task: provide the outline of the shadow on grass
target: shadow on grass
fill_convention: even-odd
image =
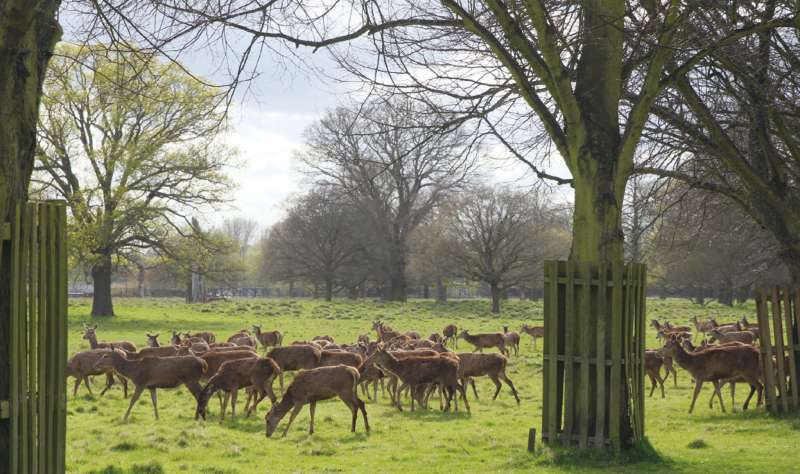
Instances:
[[[393,418],[400,417],[419,421],[432,422],[446,422],[469,419],[471,418],[471,414],[461,409],[457,412],[443,412],[436,408],[423,409],[417,408],[413,412],[405,406],[402,413],[395,408],[381,415],[382,417]]]
[[[542,466],[564,467],[570,469],[580,468],[585,469],[598,469],[627,470],[626,467],[635,472],[650,471],[676,470],[677,466],[673,460],[664,457],[646,440],[640,443],[624,448],[618,452],[612,449],[594,448],[580,449],[576,447],[562,446],[546,447],[537,450],[536,456],[527,456],[527,462],[522,456],[511,462],[519,465],[531,463]]]

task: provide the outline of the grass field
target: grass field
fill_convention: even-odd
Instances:
[[[264,436],[264,418],[269,403],[263,404],[257,417],[219,424],[217,403],[211,403],[212,414],[206,422],[194,422],[194,400],[185,388],[159,391],[160,421],[155,422],[149,397],[142,395],[128,423],[121,421],[127,404],[118,385],[102,398],[89,396],[82,386],[76,398],[68,397],[68,473],[173,473],[398,472],[505,472],[537,470],[543,472],[585,472],[607,470],[614,472],[800,472],[800,418],[775,418],[762,410],[739,411],[747,391],[742,385],[737,396],[737,412],[724,414],[706,405],[712,389],[706,386],[693,415],[687,414],[691,394],[688,374],[679,368],[678,389],[668,383],[666,400],[656,395],[646,403],[646,433],[650,444],[615,457],[603,451],[543,450],[538,440],[534,456],[526,451],[528,429],[541,426],[541,350],[533,352],[530,338],[524,335],[519,357],[511,357],[509,375],[519,390],[523,402],[518,408],[506,387],[495,402],[489,399],[494,386],[486,379],[479,381],[480,401],[471,401],[472,413],[442,413],[436,410],[399,413],[386,399],[366,404],[373,432],[365,434],[360,420],[355,434],[349,433],[349,412],[339,400],[318,405],[315,434],[308,437],[308,409],[303,409],[286,438]],[[115,318],[91,320],[88,300],[70,300],[69,353],[88,348],[88,341],[81,339],[82,323],[97,322],[100,340],[130,340],[143,347],[146,331],[159,332],[166,342],[171,330],[211,330],[221,339],[254,323],[284,331],[284,343],[326,333],[345,343],[370,330],[371,321],[380,318],[399,330],[415,330],[427,335],[452,322],[471,331],[499,331],[505,322],[517,331],[522,323],[542,320],[542,303],[508,301],[501,316],[490,315],[487,301],[459,301],[440,306],[426,300],[406,303],[252,300],[191,306],[169,299],[117,299]],[[702,308],[683,300],[650,300],[647,316],[686,324],[691,316],[724,320],[754,315],[752,304],[733,308],[714,306]],[[648,347],[656,347],[654,331],[648,331]],[[93,388],[99,394],[102,380],[97,378]],[[726,404],[730,409],[730,396],[725,390]],[[460,340],[459,349],[467,350],[467,344]]]

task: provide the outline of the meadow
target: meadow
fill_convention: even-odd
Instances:
[[[162,473],[185,472],[203,474],[312,472],[510,472],[535,470],[541,472],[708,472],[800,472],[800,418],[768,416],[763,409],[740,411],[747,390],[740,385],[735,413],[730,411],[730,394],[725,390],[727,413],[707,407],[712,388],[705,387],[693,415],[687,413],[691,396],[690,377],[678,367],[678,387],[666,382],[666,400],[658,392],[646,402],[646,445],[616,455],[600,450],[580,451],[544,448],[538,439],[535,454],[526,452],[528,430],[533,426],[540,432],[542,359],[541,341],[534,352],[530,338],[524,334],[519,356],[511,356],[508,373],[519,391],[522,402],[518,407],[506,386],[495,401],[490,400],[494,385],[487,379],[478,379],[479,401],[470,400],[473,412],[443,413],[437,409],[400,412],[388,404],[388,397],[366,403],[372,431],[367,435],[360,420],[355,434],[349,432],[349,411],[338,399],[318,405],[315,435],[308,436],[308,409],[304,407],[286,438],[279,437],[287,416],[272,439],[265,438],[264,416],[270,403],[261,404],[257,416],[219,423],[216,401],[207,421],[194,422],[194,402],[186,388],[159,391],[160,421],[154,419],[149,396],[142,396],[127,423],[121,420],[128,403],[118,385],[101,398],[101,377],[93,383],[94,398],[83,388],[72,398],[72,378],[68,382],[67,470],[71,473]],[[70,299],[69,340],[70,354],[90,347],[81,337],[83,323],[97,323],[99,340],[129,340],[144,347],[146,332],[160,332],[162,341],[168,341],[171,331],[213,330],[221,341],[237,330],[257,324],[284,332],[284,344],[326,333],[343,342],[354,341],[359,334],[370,333],[371,321],[380,318],[398,330],[415,330],[426,336],[452,322],[473,332],[502,330],[504,323],[517,332],[522,323],[541,323],[542,302],[506,301],[501,316],[491,315],[488,301],[454,301],[440,306],[431,301],[411,301],[405,304],[368,301],[244,300],[188,306],[178,299],[116,299],[116,318],[89,318],[90,300]],[[753,303],[729,308],[712,304],[703,308],[681,299],[648,299],[648,316],[686,325],[692,316],[730,320],[745,315],[754,320]],[[649,348],[657,347],[654,330],[647,333]],[[459,350],[472,350],[465,342],[459,340]]]

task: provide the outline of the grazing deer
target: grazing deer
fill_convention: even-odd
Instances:
[[[202,390],[199,381],[208,368],[205,361],[195,356],[155,357],[146,357],[140,360],[128,360],[122,350],[115,349],[106,353],[97,364],[98,367],[108,365],[108,358],[115,371],[127,378],[134,383],[135,389],[124,417],[127,421],[133,407],[145,388],[150,391],[155,416],[158,420],[157,396],[156,390],[160,388],[175,388],[183,383],[196,399]]]
[[[458,337],[465,340],[474,346],[473,352],[478,351],[483,352],[484,347],[485,348],[497,347],[503,355],[508,355],[506,348],[506,341],[503,334],[497,333],[478,334],[470,335],[467,330],[463,330],[459,333]]]
[[[196,420],[202,416],[204,420],[206,416],[206,408],[209,400],[214,393],[220,390],[225,391],[225,397],[221,409],[220,422],[224,421],[228,400],[231,399],[232,419],[235,419],[237,395],[240,388],[254,387],[254,391],[248,397],[248,415],[255,409],[257,405],[264,397],[269,396],[270,400],[275,403],[276,397],[272,389],[272,383],[275,377],[280,373],[280,369],[276,363],[268,358],[248,358],[227,361],[222,364],[216,374],[211,377],[197,399]],[[254,403],[250,406],[250,398],[254,398]]]
[[[104,363],[104,355],[108,353],[111,349],[93,349],[88,351],[79,352],[75,354],[67,361],[66,368],[66,377],[71,376],[75,378],[75,383],[73,391],[73,397],[75,397],[82,380],[90,395],[93,396],[90,385],[89,378],[90,376],[106,374],[106,386],[100,395],[102,396],[113,386],[115,373],[113,367],[110,362]],[[123,387],[124,397],[127,398],[128,385],[125,378],[118,374],[116,375]]]
[[[137,348],[135,344],[129,341],[111,342],[98,342],[96,332],[97,324],[90,326],[84,325],[85,333],[84,331],[83,339],[88,340],[90,344],[91,349],[110,349],[112,346],[124,349],[130,352],[136,352]]]
[[[266,416],[266,436],[271,437],[283,417],[291,410],[290,418],[282,435],[286,436],[292,423],[304,405],[309,404],[310,419],[309,434],[314,434],[314,418],[317,401],[338,397],[348,406],[352,414],[351,432],[355,432],[358,412],[360,410],[363,416],[366,432],[370,430],[364,402],[357,396],[357,388],[359,380],[359,374],[356,369],[346,366],[332,366],[300,371],[287,389],[285,394],[279,402],[273,406]]]
[[[524,323],[521,327],[521,332],[525,333],[532,337],[533,341],[533,347],[536,351],[536,342],[538,338],[544,338],[544,326],[538,326],[532,327]]]

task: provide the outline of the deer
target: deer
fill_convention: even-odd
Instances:
[[[663,326],[671,332],[691,332],[691,327],[687,326],[676,326],[672,325],[669,321],[665,321],[664,325]]]
[[[232,343],[238,346],[247,346],[255,348],[256,346],[256,342],[254,338],[245,330],[241,330],[237,333],[236,333],[228,338],[227,342]]]
[[[536,342],[538,338],[544,338],[544,326],[537,326],[533,327],[526,324],[521,325],[521,332],[525,333],[532,337],[533,343],[533,349],[536,350]]]
[[[741,327],[745,330],[754,330],[752,329],[758,330],[760,325],[751,323],[747,320],[746,316],[743,316],[739,322]]]
[[[756,404],[760,405],[762,400],[763,386],[760,381],[760,354],[756,348],[745,346],[725,346],[694,353],[688,353],[676,339],[668,339],[660,353],[672,357],[675,362],[690,373],[695,381],[695,387],[689,413],[693,411],[695,403],[704,382],[710,381],[714,384],[716,393],[720,401],[721,411],[726,412],[719,389],[721,381],[741,377],[751,386],[751,390],[743,407],[745,411],[754,392],[758,390],[758,400]]]
[[[365,404],[357,395],[357,388],[359,380],[359,374],[356,369],[346,366],[332,366],[300,371],[287,389],[281,400],[271,408],[265,417],[266,427],[266,436],[271,437],[283,417],[291,410],[290,418],[283,432],[283,438],[287,435],[290,427],[299,412],[305,404],[309,404],[310,419],[309,430],[310,435],[314,433],[314,418],[317,401],[338,397],[347,405],[352,414],[351,432],[355,432],[358,412],[360,410],[363,416],[366,432],[370,431]]]
[[[98,342],[96,332],[97,324],[90,326],[84,325],[85,333],[84,331],[83,339],[88,340],[90,344],[91,349],[98,349],[116,347],[122,348],[130,352],[137,352],[137,348],[135,344],[129,341],[111,342]]]
[[[660,370],[663,364],[663,360],[658,351],[654,350],[645,350],[645,363],[644,365],[645,371],[651,383],[651,390],[649,396],[651,398],[657,386],[660,386],[662,395],[662,399],[665,398],[664,381],[660,374]]]
[[[709,332],[713,329],[713,325],[710,320],[702,321],[698,320],[697,316],[692,316],[691,320],[696,330],[695,337],[701,334],[705,334]]]
[[[320,360],[317,367],[341,365],[349,366],[358,369],[362,364],[364,359],[360,354],[346,351],[335,351],[325,349],[327,350],[322,350]]]
[[[740,342],[745,344],[752,345],[756,338],[752,332],[748,331],[732,331],[724,333],[717,329],[712,329],[710,333],[712,343],[715,339],[721,343],[736,342]]]
[[[154,410],[155,420],[159,419],[157,403],[157,389],[175,388],[180,385],[184,384],[196,399],[202,390],[199,381],[208,369],[207,363],[202,359],[196,356],[154,357],[146,357],[139,360],[128,360],[123,351],[118,349],[112,349],[102,356],[96,365],[103,366],[110,363],[114,370],[130,380],[135,385],[135,389],[124,417],[125,422],[129,417],[132,409],[138,399],[145,388],[150,391]]]
[[[322,356],[322,352],[318,347],[310,345],[293,345],[274,348],[266,355],[275,361],[281,369],[279,380],[282,395],[284,392],[284,372],[305,369],[312,369],[318,367]]]
[[[457,347],[457,326],[453,324],[449,324],[445,326],[442,332],[443,340],[444,345],[446,345],[451,342],[456,349]]]
[[[277,347],[282,345],[283,336],[281,332],[277,330],[270,331],[266,332],[262,332],[262,329],[260,325],[253,325],[252,327],[254,331],[256,340],[258,341],[264,350],[266,352],[269,347]]]
[[[323,336],[314,336],[311,341],[326,341],[329,343],[334,344],[335,342],[334,338],[330,336],[326,335],[321,335]]]
[[[504,324],[503,329],[503,335],[505,339],[505,343],[506,347],[509,347],[514,350],[514,354],[518,356],[520,339],[520,335],[516,332],[508,332],[508,326]],[[509,350],[509,356],[510,354],[510,348]]]
[[[508,355],[505,344],[505,339],[503,334],[497,333],[478,334],[470,335],[467,330],[463,330],[459,333],[458,337],[463,339],[474,346],[473,352],[478,351],[483,352],[484,347],[485,348],[497,347],[503,355]]]
[[[93,395],[90,385],[89,376],[106,374],[106,385],[100,395],[102,396],[114,385],[114,370],[110,363],[99,363],[105,354],[111,349],[90,349],[92,350],[75,353],[67,362],[66,367],[66,377],[71,376],[75,378],[75,382],[73,392],[73,397],[75,397],[82,380],[91,397]],[[123,387],[124,398],[127,398],[128,387],[126,379],[118,374],[116,375]]]
[[[220,423],[224,421],[228,401],[230,398],[232,413],[231,418],[235,420],[237,395],[240,388],[253,387],[253,391],[249,394],[247,402],[247,416],[256,409],[257,404],[267,395],[274,404],[277,398],[272,389],[272,383],[275,377],[280,373],[280,369],[274,361],[268,358],[246,358],[227,361],[222,364],[216,374],[211,377],[197,399],[197,407],[195,415],[195,420],[202,416],[204,420],[206,416],[206,408],[209,400],[216,391],[223,390],[225,394],[221,409]],[[253,404],[249,405],[252,397]]]
[[[123,349],[127,358],[131,360],[138,360],[147,357],[167,357],[183,355],[191,355],[189,347],[181,346],[161,346],[157,347],[145,347],[134,353],[129,352]]]
[[[372,328],[376,331],[378,337],[378,341],[386,343],[396,338],[403,336],[402,334],[391,329],[389,326],[378,320],[373,322]]]
[[[404,359],[399,359],[385,350],[385,348],[380,348],[369,358],[383,370],[396,376],[403,383],[396,392],[401,394],[404,388],[411,387],[412,396],[418,386],[428,384],[437,384],[448,389],[443,411],[449,411],[450,401],[455,394],[459,393],[464,400],[466,409],[470,411],[464,388],[459,382],[458,378],[459,372],[459,363],[451,358],[438,355],[434,356],[411,356]],[[402,412],[401,397],[397,396],[395,402],[397,409]],[[414,396],[411,400],[411,410],[414,411]]]
[[[735,331],[739,331],[741,328],[738,321],[733,323],[728,323],[720,325],[716,320],[712,318],[708,321],[712,324],[712,330],[715,329],[723,333]]]
[[[210,351],[198,356],[207,363],[207,369],[202,378],[207,380],[217,373],[220,367],[226,362],[239,359],[253,359],[259,357],[254,351],[246,350],[239,350],[237,351],[230,351],[218,352]]]
[[[521,403],[516,389],[513,383],[506,375],[507,358],[501,354],[463,353],[459,353],[459,374],[462,385],[466,388],[468,381],[472,386],[473,392],[477,401],[478,395],[473,378],[481,376],[488,376],[495,385],[496,389],[492,399],[496,399],[502,387],[501,381],[506,383],[511,390],[518,405]]]
[[[154,335],[147,332],[146,334],[147,340],[148,338],[147,345],[148,347],[155,348],[160,347],[160,345],[157,339],[159,336],[159,332]]]
[[[194,334],[185,334],[190,338],[199,338],[204,340],[209,345],[216,342],[215,334],[211,332],[199,332]]]
[[[704,340],[702,346],[695,347],[689,340],[684,340],[682,346],[687,353],[694,353],[706,350],[712,350],[716,348],[727,346],[734,346],[747,347],[747,345],[740,342],[732,342],[716,345],[708,345]],[[735,409],[735,390],[736,384],[745,382],[744,378],[740,376],[735,378],[726,380],[720,383],[720,395],[722,389],[726,383],[730,385],[731,391],[731,403],[732,409]],[[713,408],[713,403],[714,397],[718,394],[715,390],[709,400],[709,408]]]

